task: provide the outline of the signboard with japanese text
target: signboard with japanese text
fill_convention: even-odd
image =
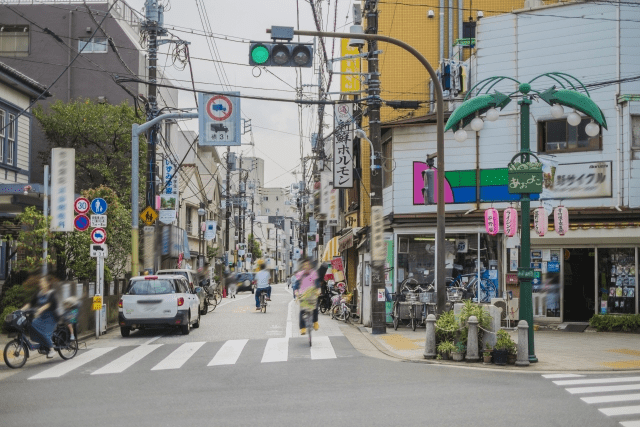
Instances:
[[[106,228],[107,226],[107,215],[91,215],[90,218],[90,226],[96,228]]]
[[[339,220],[339,190],[335,189],[336,188],[331,188],[329,194],[329,212],[327,218],[327,224],[330,226],[338,226]]]
[[[333,188],[353,188],[353,177],[354,173],[353,158],[353,131],[354,127],[353,118],[353,104],[340,104],[334,107],[334,136],[333,159]]]
[[[583,163],[561,164],[546,160],[542,157],[541,161],[543,166],[543,190],[540,196],[541,199],[566,199],[589,198],[612,197],[612,162],[589,162]]]
[[[362,76],[354,75],[348,75],[342,74],[340,77],[341,92],[356,92],[361,90],[361,80]],[[361,58],[353,58],[355,59],[344,60],[340,61],[341,72],[354,73],[360,73],[361,64]],[[356,46],[349,46],[349,39],[341,39],[341,56],[356,55],[360,53]]]
[[[241,143],[241,137],[240,124],[241,120],[240,97],[240,92],[226,92],[214,95],[199,93],[198,95],[200,136],[198,142],[199,146],[239,146]]]
[[[52,219],[50,231],[74,231],[75,173],[75,149],[71,148],[53,148],[51,162],[51,215]]]
[[[176,214],[177,210],[176,208],[178,205],[178,193],[174,194],[162,194],[160,197],[161,201],[160,204],[159,219],[162,223],[169,224],[175,221],[177,216]]]
[[[165,186],[164,189],[164,194],[168,194],[173,195],[177,197],[179,190],[178,175],[176,165],[172,163],[169,159],[165,159],[163,166],[163,181]]]

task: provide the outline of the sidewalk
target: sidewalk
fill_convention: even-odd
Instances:
[[[428,360],[423,358],[426,330],[420,327],[414,331],[407,327],[400,327],[396,330],[387,326],[387,334],[371,335],[371,329],[358,325],[352,325],[382,353],[388,357],[411,362],[430,363],[461,367],[469,367],[500,370],[511,370],[523,372],[582,371],[640,371],[640,335],[631,333],[597,332],[588,329],[584,332],[572,332],[540,330],[535,332],[535,353],[539,361],[527,367],[517,367],[512,365],[500,366],[492,364],[458,362],[439,360]],[[517,343],[517,333],[512,331],[511,336]]]

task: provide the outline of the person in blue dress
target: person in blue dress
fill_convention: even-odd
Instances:
[[[30,308],[36,309],[31,327],[31,335],[34,340],[47,349],[47,358],[53,358],[54,354],[54,346],[51,339],[53,333],[57,325],[57,319],[56,315],[57,303],[55,293],[51,288],[49,279],[46,277],[41,277],[39,283],[39,291],[34,296],[31,301],[24,306],[21,310],[26,310]]]

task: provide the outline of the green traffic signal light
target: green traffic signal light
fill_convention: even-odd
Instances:
[[[255,45],[251,51],[251,59],[257,64],[263,64],[267,62],[269,58],[269,50],[263,44]]]

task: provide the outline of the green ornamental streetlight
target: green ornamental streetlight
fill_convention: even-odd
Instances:
[[[512,98],[519,98],[521,131],[521,150],[512,160],[508,170],[509,192],[521,195],[521,242],[520,265],[517,276],[520,280],[520,289],[521,319],[527,321],[529,326],[529,362],[537,362],[534,349],[532,291],[531,283],[535,273],[530,266],[530,194],[542,193],[542,166],[540,162],[531,162],[531,156],[538,158],[530,151],[529,114],[531,102],[537,97],[551,106],[551,115],[558,119],[564,116],[564,106],[574,109],[567,115],[567,122],[574,127],[581,123],[582,118],[576,111],[580,111],[592,120],[584,130],[592,138],[600,133],[600,126],[607,129],[606,121],[600,108],[592,101],[586,88],[578,79],[565,73],[553,72],[540,75],[526,83],[522,83],[512,78],[501,76],[484,79],[469,90],[462,103],[451,115],[444,130],[453,130],[456,141],[463,142],[468,136],[463,128],[469,124],[474,131],[479,131],[484,127],[484,122],[480,115],[485,114],[485,120],[496,121],[499,116],[498,107],[501,111],[508,105]],[[489,93],[495,86],[505,80],[515,82],[519,89],[507,95],[496,91]],[[543,77],[549,78],[555,82],[554,86],[541,92],[532,88],[532,83]],[[475,91],[477,96],[470,98]],[[557,90],[555,84],[562,88]],[[514,162],[519,158],[519,163]],[[584,93],[579,92],[580,88]]]

